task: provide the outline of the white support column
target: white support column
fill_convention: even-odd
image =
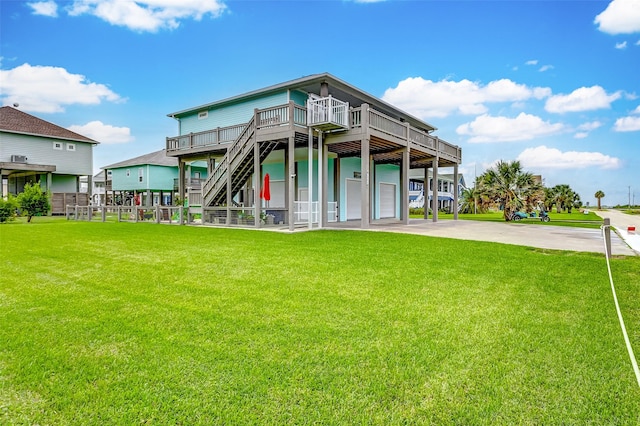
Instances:
[[[324,142],[322,151],[323,155],[322,167],[323,171],[323,177],[322,181],[323,189],[321,193],[321,200],[320,200],[322,207],[320,219],[320,226],[325,228],[328,224],[328,145]]]
[[[295,214],[294,216],[295,196],[295,184],[296,180],[295,169],[295,138],[291,136],[288,141],[288,145],[287,149],[288,153],[287,158],[287,174],[284,176],[288,176],[288,205],[288,223],[290,232],[294,230]]]
[[[409,179],[410,157],[410,148],[408,144],[403,150],[402,154],[401,173],[400,185],[401,185],[400,191],[401,195],[401,210],[400,214],[403,224],[408,225],[409,223]]]
[[[454,220],[458,220],[458,207],[459,203],[458,196],[458,183],[459,179],[458,172],[458,165],[456,162],[454,165],[454,197]]]
[[[368,229],[370,226],[371,209],[370,202],[371,198],[370,181],[371,177],[370,168],[370,140],[367,138],[361,140],[361,229]]]
[[[313,129],[310,128],[309,131],[308,159],[308,213],[308,228],[312,229],[313,225],[312,218],[312,210],[313,188]]]
[[[433,170],[433,174],[432,207],[432,217],[433,222],[438,222],[438,157],[436,153],[436,157],[434,157],[432,165]]]
[[[323,203],[323,198],[325,189],[323,184],[324,182],[324,173],[323,166],[324,168],[323,155],[323,134],[321,130],[318,133],[317,165],[318,171],[318,228],[323,228],[323,220],[322,220],[324,208]]]
[[[254,226],[258,229],[260,226],[261,209],[262,199],[260,196],[262,184],[261,168],[260,159],[260,146],[256,138],[254,138],[254,182],[253,181],[254,193],[253,197],[254,199]]]
[[[429,201],[429,178],[428,173],[429,167],[425,165],[424,169],[423,190],[424,204],[423,202],[424,214],[424,219],[426,220],[428,219]]]

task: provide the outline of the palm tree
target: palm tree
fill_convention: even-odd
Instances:
[[[510,220],[513,213],[524,206],[524,201],[531,197],[534,192],[540,191],[541,187],[534,179],[533,175],[528,172],[524,172],[519,161],[506,162],[501,159],[495,167],[488,170],[480,176],[481,192],[493,201],[498,203],[503,210],[505,220]]]
[[[561,214],[561,211],[565,209],[570,200],[572,199],[573,193],[569,185],[565,184],[556,185],[553,189],[554,195],[555,195],[554,199],[556,207],[556,212]]]
[[[605,197],[604,191],[598,190],[594,195],[597,200],[598,206],[598,210],[601,210],[601,199]]]

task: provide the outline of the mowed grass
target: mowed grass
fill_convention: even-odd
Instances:
[[[38,218],[31,224],[12,223],[0,226],[0,424],[605,424],[636,424],[640,419],[640,395],[619,328],[603,256],[411,235],[352,231],[323,231],[288,234],[255,231],[124,223],[88,223]],[[640,352],[640,258],[614,258],[612,265],[620,302],[633,345]]]

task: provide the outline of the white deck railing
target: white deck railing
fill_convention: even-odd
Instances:
[[[294,201],[294,223],[299,224],[308,223],[310,218],[312,223],[319,223],[318,201],[311,202],[311,212],[309,212],[309,201]],[[327,218],[328,222],[338,222],[337,211],[337,202],[327,202]]]
[[[312,127],[320,125],[335,125],[347,129],[349,128],[349,106],[348,102],[344,102],[330,96],[328,97],[320,98],[310,97],[307,101],[307,124]]]

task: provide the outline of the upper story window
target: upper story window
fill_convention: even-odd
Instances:
[[[126,177],[130,177],[130,169],[127,169],[126,172]]]
[[[144,171],[143,171],[144,169],[143,168],[139,168],[138,173],[139,182],[143,182]]]
[[[63,145],[62,142],[53,142],[53,149],[56,150],[61,150],[63,149]]]
[[[198,113],[198,119],[204,119],[208,118],[208,111],[202,111]]]
[[[67,143],[66,146],[67,151],[76,151],[76,144],[72,143]]]

